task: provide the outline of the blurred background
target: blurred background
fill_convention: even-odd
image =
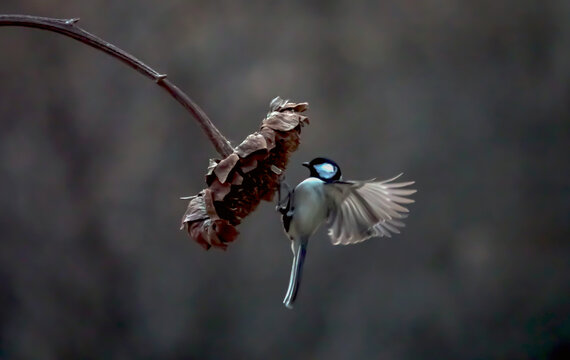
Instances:
[[[287,172],[288,181],[295,184],[307,175],[300,162],[324,155],[338,161],[347,179],[387,178],[404,171],[404,180],[416,180],[418,189],[405,232],[391,239],[373,239],[357,246],[331,246],[324,229],[311,241],[297,307],[291,312],[282,305],[290,271],[291,252],[273,204],[265,203],[240,226],[241,236],[227,251],[205,251],[179,230],[179,221],[188,203],[177,198],[202,190],[208,159],[218,155],[189,114],[154,83],[110,57],[64,36],[35,29],[2,26],[0,33],[0,358],[11,359],[558,359],[570,357],[570,3],[566,1],[492,0],[280,1],[141,1],[1,0],[0,12],[66,18],[81,17],[80,26],[129,52],[164,74],[194,99],[235,145],[257,128],[274,96],[309,102],[311,125],[303,129],[301,148],[294,154]]]

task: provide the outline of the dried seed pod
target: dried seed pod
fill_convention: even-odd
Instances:
[[[286,168],[290,155],[298,148],[302,126],[309,123],[308,118],[300,114],[308,109],[308,103],[293,103],[277,97],[270,103],[270,111],[262,122],[259,131],[247,136],[245,140],[235,148],[234,152],[224,159],[211,159],[206,174],[206,183],[208,187],[190,199],[188,207],[182,218],[181,229],[186,228],[191,238],[208,250],[211,246],[226,249],[228,243],[234,241],[239,233],[235,227],[264,200],[271,201],[278,185],[280,175]]]

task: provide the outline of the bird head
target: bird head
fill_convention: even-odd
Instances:
[[[340,168],[334,161],[323,157],[319,157],[314,159],[309,162],[304,162],[302,165],[308,168],[310,172],[310,176],[318,178],[326,182],[332,182],[337,180],[341,180],[342,177]]]

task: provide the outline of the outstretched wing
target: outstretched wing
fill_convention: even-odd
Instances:
[[[341,182],[327,183],[325,187],[329,202],[329,215],[328,219],[329,227],[329,235],[333,244],[352,244],[361,242],[371,237],[391,237],[391,233],[399,233],[398,227],[406,226],[401,220],[407,217],[408,209],[400,204],[409,204],[415,201],[406,197],[416,192],[416,189],[403,189],[414,183],[413,181],[397,183],[392,182],[402,175],[401,174],[393,178],[382,181],[371,180],[359,182]]]

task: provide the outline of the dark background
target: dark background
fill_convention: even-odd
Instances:
[[[294,312],[282,306],[290,269],[291,253],[273,204],[265,203],[240,226],[241,236],[227,251],[204,251],[177,228],[187,203],[177,198],[196,193],[204,186],[204,173],[214,150],[193,119],[159,87],[114,59],[77,42],[53,33],[17,27],[0,27],[0,357],[8,359],[275,359],[562,359],[570,353],[570,145],[570,3],[566,1],[487,0],[291,1],[85,1],[1,0],[0,13],[21,13],[62,18],[81,17],[80,26],[123,48],[167,75],[199,104],[235,145],[256,129],[275,95],[310,103],[311,125],[303,129],[302,145],[292,158],[287,179],[295,183],[308,174],[299,164],[321,154],[336,159],[348,179],[386,178],[405,171],[404,178],[416,180],[418,189],[405,232],[391,239],[374,239],[357,246],[331,246],[324,230],[310,242],[302,289]]]

